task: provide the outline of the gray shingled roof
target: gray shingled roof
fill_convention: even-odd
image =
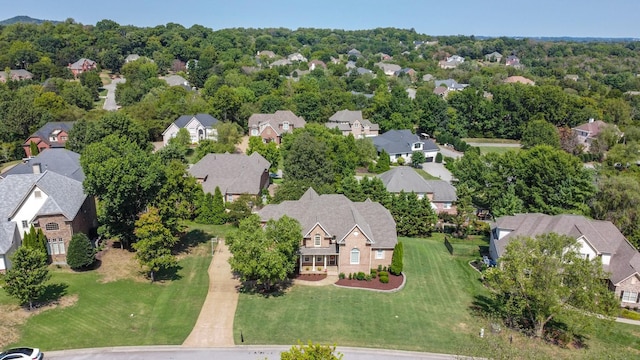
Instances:
[[[200,113],[195,115],[183,115],[173,122],[179,128],[183,128],[194,118],[202,124],[206,128],[210,129],[219,122],[218,120],[209,114],[204,113]]]
[[[17,224],[14,222],[4,221],[0,221],[0,254],[6,254],[6,253],[12,245],[16,230]]]
[[[319,195],[310,187],[298,201],[286,201],[279,204],[269,204],[257,213],[264,222],[270,219],[278,219],[285,215],[294,218],[300,222],[303,235],[309,232],[316,224],[320,224],[329,234],[336,237],[337,241],[342,240],[356,225],[372,242],[372,249],[386,249],[393,248],[397,242],[396,225],[389,211],[380,204],[371,201],[359,202],[352,202],[342,194],[331,194]]]
[[[423,151],[438,151],[439,149],[437,145],[430,139],[422,140],[416,135],[409,130],[390,130],[381,135],[372,138],[374,145],[379,153],[383,148],[389,155],[411,153],[413,152],[412,144],[419,142],[423,143]]]
[[[266,124],[270,124],[274,130],[279,135],[286,131],[279,126],[286,121],[291,125],[289,132],[294,128],[302,128],[307,124],[303,117],[296,116],[291,110],[279,110],[272,114],[252,114],[248,120],[248,124],[249,128],[258,128],[262,125]]]
[[[553,216],[539,213],[520,214],[498,218],[494,226],[502,230],[512,230],[509,234],[498,240],[493,239],[498,257],[503,256],[507,244],[514,238],[518,236],[525,236],[534,237],[538,235],[552,232],[570,236],[577,239],[583,236],[595,248],[598,253],[606,253],[611,254],[610,264],[607,269],[611,274],[610,279],[615,284],[640,271],[640,254],[626,239],[622,233],[609,221],[592,220],[579,215],[562,214]]]
[[[95,65],[97,63],[96,62],[90,59],[84,58],[80,58],[80,59],[73,63],[68,66],[72,69],[77,69],[82,70],[84,65],[85,61],[91,66]]]
[[[382,181],[388,191],[392,193],[399,193],[399,191],[421,193],[428,193],[433,194],[432,202],[454,202],[457,200],[456,189],[449,183],[443,180],[426,180],[421,176],[412,168],[408,166],[400,166],[392,168],[388,171],[381,174],[377,175]]]
[[[20,174],[32,174],[34,164],[40,164],[40,173],[48,170],[81,182],[84,180],[85,176],[79,161],[80,155],[72,151],[62,148],[52,148],[44,151],[35,157],[18,164],[3,174],[5,176]]]
[[[261,179],[264,172],[268,171],[270,164],[266,159],[256,152],[249,156],[242,154],[208,154],[194,165],[188,170],[191,175],[199,179],[203,179],[202,184],[204,192],[214,193],[216,186],[220,188],[222,194],[259,194],[261,191]]]
[[[54,142],[50,142],[49,137],[53,132],[59,130],[63,130],[68,133],[74,126],[75,122],[48,122],[30,136],[30,138],[34,137],[38,137],[44,142],[48,144],[52,147],[64,147],[64,143]]]
[[[329,118],[329,122],[347,123],[352,124],[357,120],[361,121],[365,119],[363,119],[362,111],[359,110],[355,111],[345,109],[338,111]]]
[[[82,183],[78,181],[50,171],[46,171],[41,174],[23,174],[7,176],[0,184],[0,219],[7,220],[12,217],[25,198],[36,187],[46,194],[48,197],[44,204],[38,211],[36,215],[49,215],[60,214],[66,217],[69,221],[73,220],[84,202],[87,196],[84,192]]]

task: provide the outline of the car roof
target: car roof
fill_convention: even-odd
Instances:
[[[22,347],[20,348],[16,348],[10,349],[2,353],[1,354],[1,355],[5,355],[12,354],[20,353],[28,355],[31,355],[37,349],[32,348]]]

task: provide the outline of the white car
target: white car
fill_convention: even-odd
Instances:
[[[0,353],[0,360],[40,360],[44,359],[44,354],[37,348],[29,348],[23,347],[21,348],[16,348],[7,350],[4,352]]]

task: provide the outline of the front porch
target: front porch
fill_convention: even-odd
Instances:
[[[318,254],[318,249],[313,249],[315,254],[308,254],[301,253],[299,256],[299,274],[314,274],[325,273],[328,275],[338,275],[339,271],[338,264],[338,256],[336,253],[322,254]]]

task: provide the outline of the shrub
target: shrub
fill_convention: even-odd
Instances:
[[[388,272],[386,271],[380,271],[378,275],[382,278],[383,276],[388,277]]]
[[[442,163],[443,159],[443,156],[439,151],[436,155],[435,160],[436,163]]]
[[[370,273],[371,277],[375,279],[377,276],[377,270],[373,269],[372,268]]]
[[[390,270],[391,273],[395,275],[400,275],[400,274],[403,270],[403,244],[402,242],[398,242],[394,248],[394,252],[392,258],[392,262]]]
[[[79,233],[72,236],[67,253],[67,264],[74,270],[90,266],[95,260],[95,252],[89,238],[84,233]]]
[[[381,283],[385,283],[385,284],[389,282],[389,280],[388,276],[383,276],[381,275],[379,279],[379,280]]]
[[[365,278],[366,281],[370,281],[372,280],[372,276],[370,275],[366,275]]]
[[[358,272],[356,276],[356,279],[359,280],[364,280],[365,278],[365,273],[363,272]]]
[[[380,263],[377,268],[378,273],[379,272],[383,270],[383,267]]]
[[[622,309],[620,313],[620,316],[623,318],[634,320],[640,320],[640,313],[627,309]]]
[[[402,166],[405,164],[405,159],[403,157],[399,157],[396,161],[397,165]]]
[[[339,275],[339,279],[345,279],[345,275],[342,271]]]
[[[352,280],[352,273],[349,273],[348,278],[350,280]]]

